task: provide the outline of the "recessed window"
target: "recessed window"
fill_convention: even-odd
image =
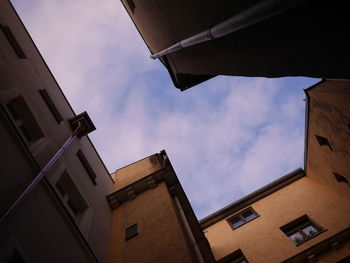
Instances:
[[[245,257],[241,250],[238,250],[234,252],[218,261],[218,263],[248,263],[248,261]]]
[[[81,215],[87,210],[88,206],[77,188],[67,172],[65,170],[64,172],[60,178],[55,185],[55,187],[66,207],[70,213],[73,218],[80,220]]]
[[[138,229],[137,224],[135,224],[125,229],[125,241],[126,241],[138,235]]]
[[[258,217],[258,214],[251,208],[249,208],[235,215],[227,220],[233,229],[234,229],[252,220],[257,217]]]
[[[43,137],[43,134],[29,107],[28,106],[22,96],[17,96],[19,97],[14,98],[6,103],[5,107],[11,118],[14,124],[17,128],[19,132],[28,144],[30,144]]]
[[[336,182],[343,183],[341,182],[346,183],[350,188],[350,184],[348,179],[344,176],[337,173],[333,172],[334,175],[336,180],[338,181]]]
[[[77,153],[77,155],[83,166],[94,185],[97,185],[96,180],[96,175],[92,168],[88,162],[85,156],[80,149]]]
[[[46,104],[56,121],[58,123],[59,123],[64,120],[63,119],[61,115],[56,106],[51,99],[51,98],[48,93],[45,89],[40,89],[39,92]]]
[[[134,0],[126,0],[129,7],[133,14],[134,12],[135,7],[136,7],[134,2],[132,1]]]
[[[329,147],[332,152],[332,149],[331,145],[326,137],[320,136],[319,135],[315,135],[317,140],[318,141],[320,146],[324,146],[324,145]]]
[[[312,221],[311,221],[307,215],[305,215],[295,220],[280,228],[286,235],[287,237],[297,245],[301,244],[310,239],[314,237],[320,233],[324,231],[321,227],[317,225]]]
[[[26,56],[24,52],[17,41],[13,34],[11,30],[8,26],[4,25],[0,25],[1,28],[5,36],[18,57],[18,58],[25,59],[26,59]]]

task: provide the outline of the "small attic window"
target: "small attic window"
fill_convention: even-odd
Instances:
[[[320,145],[320,146],[324,146],[324,145],[329,147],[332,152],[332,148],[327,138],[322,136],[316,135],[315,135],[317,140]]]
[[[126,0],[127,3],[132,13],[134,13],[134,11],[135,7],[136,7],[134,2],[132,1],[134,0]]]
[[[62,121],[63,121],[63,119],[55,104],[54,103],[48,93],[47,90],[43,89],[40,89],[39,92],[41,96],[45,102],[50,111],[58,124]]]
[[[18,57],[18,58],[25,59],[27,58],[24,52],[19,44],[16,39],[11,30],[8,26],[4,25],[0,25],[1,29],[2,30],[4,34],[11,46],[14,51]]]
[[[81,150],[78,150],[77,155],[81,163],[88,175],[90,179],[94,185],[97,185],[96,178],[97,177],[95,173],[85,156]]]
[[[348,179],[346,179],[348,178],[344,176],[337,173],[333,172],[334,175],[336,180],[338,180],[336,181],[340,183],[344,182],[345,183],[350,187],[350,184]]]
[[[258,217],[258,215],[250,206],[249,208],[243,211],[236,214],[232,217],[231,217],[227,220],[232,229],[235,229],[254,219]]]
[[[138,235],[138,229],[137,224],[135,224],[125,229],[125,241],[126,241]]]

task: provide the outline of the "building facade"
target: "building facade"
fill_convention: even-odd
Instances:
[[[152,1],[136,0],[121,0],[130,17],[150,51],[153,58],[158,58],[168,70],[175,87],[184,90],[217,75],[276,77],[287,76],[306,76],[320,78],[350,78],[349,66],[350,52],[348,47],[350,43],[347,34],[350,28],[345,3],[341,1],[331,2],[327,1],[287,0],[212,1],[208,0],[192,1],[181,0],[177,1],[156,0]]]
[[[0,262],[106,262],[112,216],[105,196],[113,190],[113,181],[95,149],[88,137],[79,132],[77,137],[72,136],[77,127],[72,123],[87,114],[76,115],[70,106],[9,1],[1,0],[0,5],[0,154],[1,179],[0,190]],[[50,163],[52,166],[41,180],[35,182]],[[53,162],[52,157],[63,149],[63,152],[57,160]],[[62,147],[68,140],[70,145],[64,149]]]
[[[239,200],[199,221],[196,217],[165,151],[152,155],[118,170],[110,175],[88,137],[95,128],[87,113],[75,114],[11,4],[8,0],[0,0],[0,165],[2,180],[0,186],[0,263],[39,262],[203,262],[251,262],[349,262],[350,250],[350,139],[350,82],[346,80],[324,80],[306,90],[307,102],[305,152],[305,171],[299,169]],[[135,10],[128,10],[138,16],[143,3],[126,1]],[[184,75],[184,81],[199,81]]]
[[[215,259],[219,262],[233,262],[237,258],[242,258],[242,262],[339,262],[346,258],[350,261],[350,227],[349,222],[350,204],[347,198],[342,197],[310,176],[306,176],[303,170],[299,169],[291,173],[234,203],[205,218],[200,222],[204,232],[211,246]]]
[[[112,236],[110,247],[109,262],[194,262],[215,262],[208,243],[200,227],[197,219],[166,154],[164,150],[158,154],[153,155],[116,171],[113,175],[115,182],[115,191],[107,197],[113,210]]]

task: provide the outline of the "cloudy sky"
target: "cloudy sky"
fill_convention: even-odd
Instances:
[[[221,76],[183,92],[174,88],[167,72],[160,63],[149,58],[149,52],[121,4],[118,0],[11,0],[76,113],[87,110],[97,128],[90,136],[110,172],[144,157],[165,149],[199,219],[213,212],[297,168],[303,166],[304,121],[305,101],[304,89],[319,81],[318,79],[302,78],[281,78],[277,79],[230,77]]]

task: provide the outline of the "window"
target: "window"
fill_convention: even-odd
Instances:
[[[49,95],[45,89],[40,89],[39,92],[45,102],[55,119],[57,123],[59,123],[64,120],[63,119],[56,106],[51,99]]]
[[[96,179],[96,175],[81,150],[80,149],[77,153],[77,155],[83,166],[87,173],[88,173],[89,177],[95,186],[96,184],[97,186]]]
[[[334,172],[333,173],[337,181],[337,182],[342,183],[342,182],[346,183],[350,188],[350,184],[348,179],[344,176]]]
[[[136,7],[134,2],[132,1],[134,0],[126,0],[129,7],[132,13],[134,13],[134,11],[135,7]]]
[[[248,263],[248,261],[245,257],[241,250],[238,250],[234,252],[218,261],[218,263]]]
[[[317,139],[318,143],[319,141],[320,146],[326,145],[326,147],[327,145],[332,152],[332,148],[327,138],[326,137],[318,136],[320,135],[315,135]]]
[[[18,58],[25,59],[26,59],[26,56],[16,39],[13,34],[9,27],[5,25],[0,25],[1,28],[5,36],[18,57]]]
[[[125,241],[126,241],[138,235],[138,231],[137,224],[135,224],[125,229]]]
[[[232,228],[234,229],[252,220],[257,217],[258,217],[258,215],[251,207],[239,213],[228,219],[228,221]]]
[[[61,198],[63,202],[72,216],[77,220],[80,220],[82,215],[88,207],[88,206],[79,192],[77,188],[67,172],[68,171],[64,171],[62,175],[58,181],[56,182],[55,187]]]
[[[297,245],[301,244],[306,241],[312,238],[320,233],[324,231],[323,229],[310,220],[308,216],[306,215],[305,215],[301,217],[282,227],[281,228],[281,229],[287,236],[290,239]]]
[[[5,107],[13,122],[18,129],[20,133],[27,143],[31,144],[42,137],[43,137],[43,134],[29,107],[28,106],[22,96],[19,96],[14,98],[7,102],[6,107]]]

